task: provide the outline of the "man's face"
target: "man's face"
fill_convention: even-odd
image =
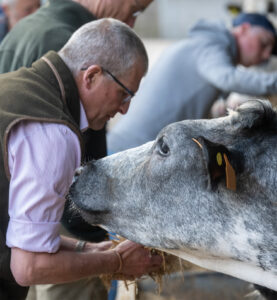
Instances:
[[[129,95],[127,91],[121,86],[108,74],[100,67],[96,65],[96,70],[93,71],[89,68],[82,74],[81,89],[79,85],[79,90],[82,103],[84,107],[90,128],[98,130],[104,127],[107,121],[114,117],[116,113],[126,114],[129,108],[130,102],[123,102]],[[116,77],[124,86],[135,93],[144,74],[144,69],[138,64],[133,67],[124,76]],[[90,71],[95,73],[89,74]]]
[[[239,57],[239,63],[247,67],[259,64],[269,59],[275,42],[275,38],[273,34],[269,31],[261,27],[256,26],[252,26],[248,24],[243,24],[242,30],[241,30],[238,41]]]
[[[7,10],[5,10],[7,16],[9,21],[9,29],[11,29],[19,20],[28,15],[36,11],[40,6],[40,0],[17,0],[14,5],[9,6]]]

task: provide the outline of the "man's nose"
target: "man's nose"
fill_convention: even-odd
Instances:
[[[130,101],[122,104],[121,105],[119,108],[119,112],[124,115],[125,114],[127,113],[130,105]]]

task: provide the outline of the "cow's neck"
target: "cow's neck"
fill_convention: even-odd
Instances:
[[[199,257],[195,256],[192,252],[188,251],[164,249],[159,250],[172,254],[190,262],[201,267],[211,270],[227,274],[241,279],[247,281],[263,286],[273,290],[277,291],[277,276],[272,273],[273,272],[266,271],[254,265],[243,262],[230,259],[211,258]]]

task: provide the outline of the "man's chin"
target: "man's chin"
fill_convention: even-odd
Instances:
[[[96,130],[100,130],[103,129],[105,126],[106,122],[96,122],[89,124],[89,127],[92,129],[98,131]]]

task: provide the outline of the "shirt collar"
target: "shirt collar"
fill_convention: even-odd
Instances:
[[[80,100],[80,130],[82,131],[88,128],[88,122],[85,112],[84,108]]]

